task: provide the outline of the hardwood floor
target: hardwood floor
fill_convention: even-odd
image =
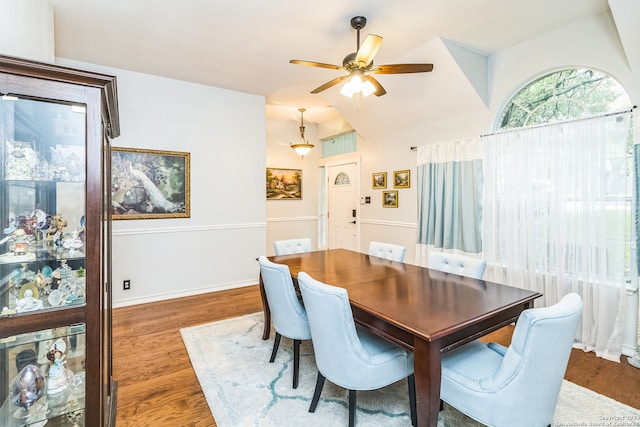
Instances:
[[[249,287],[147,304],[115,309],[113,315],[113,340],[114,344],[113,361],[114,376],[118,382],[117,427],[208,427],[216,426],[191,365],[179,332],[181,328],[261,311],[262,307],[258,285]],[[573,349],[565,379],[636,408],[640,408],[640,370],[629,365],[625,356],[620,364],[597,358],[592,354]],[[506,327],[484,338],[508,345],[512,334],[512,327]]]

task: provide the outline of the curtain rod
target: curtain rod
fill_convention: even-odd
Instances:
[[[598,118],[621,114],[631,112],[638,107],[635,105],[628,109],[615,112],[606,113],[598,115],[558,122],[530,126],[523,128],[517,128],[494,132],[480,135],[481,138],[498,134],[506,133],[510,132],[517,131],[524,129],[532,129],[561,124],[569,123]],[[412,151],[416,151],[418,146],[411,146],[410,149]]]
[[[621,114],[632,112],[637,107],[635,105],[627,109],[619,111],[600,114],[587,117],[580,118],[563,121],[529,126],[504,130],[500,130],[495,132],[480,135],[481,138],[489,136],[517,131],[525,129],[533,129],[546,127],[556,125],[562,124],[571,123],[605,117]]]

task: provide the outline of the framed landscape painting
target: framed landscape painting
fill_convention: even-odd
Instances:
[[[394,188],[410,188],[410,170],[402,170],[400,171],[395,171],[393,172],[394,180]]]
[[[266,168],[266,200],[302,200],[302,169],[288,169]]]
[[[382,198],[382,203],[384,208],[397,208],[398,206],[398,191],[396,190],[389,190],[387,191],[383,191],[382,194],[383,200]]]
[[[378,172],[372,174],[372,188],[375,189],[383,189],[387,188],[387,173],[385,172]]]
[[[130,148],[112,147],[111,154],[111,178],[112,216],[113,220],[134,219],[190,218],[190,153],[184,152],[152,150]]]

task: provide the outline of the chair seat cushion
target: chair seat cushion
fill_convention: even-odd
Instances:
[[[388,385],[405,378],[413,373],[414,358],[412,353],[374,334],[365,328],[357,326],[356,328],[359,341],[364,351],[359,353],[360,359],[358,363],[346,361],[340,366],[333,365],[330,370],[325,370],[318,366],[320,370],[327,379],[335,384],[347,389],[360,390],[374,390]]]
[[[492,376],[503,362],[503,356],[499,353],[490,348],[487,344],[476,340],[460,347],[442,356],[442,381],[444,385],[446,380],[455,382],[474,390],[481,390],[480,380]]]
[[[371,356],[371,363],[384,363],[400,355],[404,356],[406,355],[411,361],[411,366],[413,366],[412,357],[413,359],[413,354],[408,352],[397,345],[374,334],[365,327],[356,326],[358,336],[363,347]]]

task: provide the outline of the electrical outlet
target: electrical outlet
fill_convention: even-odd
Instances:
[[[130,290],[131,288],[131,281],[129,280],[124,280],[123,283],[123,290]]]

